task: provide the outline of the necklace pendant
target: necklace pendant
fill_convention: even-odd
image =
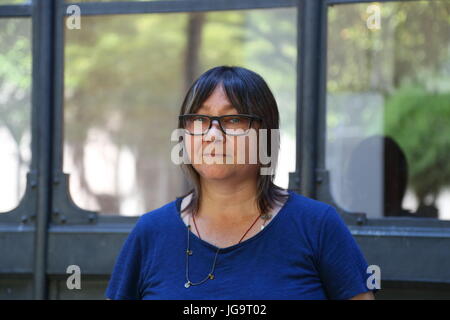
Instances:
[[[264,229],[264,225],[262,225],[261,228],[262,231]]]
[[[210,280],[214,279],[214,275],[213,274],[210,274],[208,275],[209,279],[212,279]]]
[[[188,282],[186,282],[184,286],[186,287],[184,288],[189,288],[191,284],[189,280]]]

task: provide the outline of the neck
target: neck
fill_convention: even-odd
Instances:
[[[249,179],[236,184],[235,182],[228,184],[223,181],[202,181],[201,186],[200,209],[199,207],[198,217],[209,221],[214,224],[238,223],[246,221],[251,218],[254,219],[259,213],[256,200],[257,189],[256,184],[256,179]]]

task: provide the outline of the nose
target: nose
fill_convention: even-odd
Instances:
[[[211,127],[204,137],[204,140],[207,141],[214,141],[212,140],[222,141],[223,139],[223,134],[220,127],[218,120],[213,120],[211,126]]]

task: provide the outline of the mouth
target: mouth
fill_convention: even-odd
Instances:
[[[228,157],[228,155],[224,154],[217,154],[212,153],[208,154],[204,154],[204,156],[211,157],[218,157],[223,156]]]

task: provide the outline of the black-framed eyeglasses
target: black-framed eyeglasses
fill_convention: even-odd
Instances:
[[[251,127],[253,121],[259,121],[263,120],[259,116],[244,114],[227,115],[219,116],[213,116],[198,114],[186,114],[178,116],[182,123],[183,127],[189,135],[205,135],[211,127],[214,120],[217,120],[223,133],[235,136],[247,134]]]

